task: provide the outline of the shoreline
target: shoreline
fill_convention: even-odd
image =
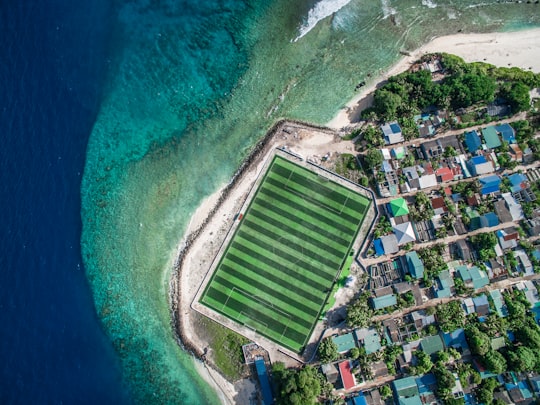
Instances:
[[[411,65],[425,54],[432,53],[448,53],[461,57],[467,62],[485,62],[501,67],[516,67],[540,73],[540,28],[534,28],[525,30],[508,32],[457,34],[433,38],[427,43],[412,51],[408,55],[403,57],[380,76],[375,77],[368,81],[367,87],[348,101],[326,125],[333,129],[341,129],[355,124],[358,120],[361,111],[370,105],[372,93],[390,77],[398,74],[408,69]]]
[[[474,34],[460,34],[436,38],[402,58],[382,75],[372,79],[366,88],[347,103],[326,126],[315,125],[298,121],[281,119],[272,126],[260,141],[256,143],[228,183],[224,184],[214,193],[203,200],[193,215],[178,246],[169,283],[169,295],[171,314],[171,325],[180,346],[194,356],[196,368],[202,378],[215,389],[223,403],[236,403],[235,398],[236,388],[218,370],[206,361],[206,348],[196,344],[198,339],[193,330],[189,330],[189,311],[192,311],[189,298],[185,303],[186,298],[182,291],[194,287],[185,282],[186,272],[182,270],[190,253],[197,252],[196,241],[204,245],[205,241],[199,239],[209,227],[221,232],[231,218],[218,218],[216,215],[225,203],[235,207],[239,205],[245,192],[234,190],[256,169],[260,166],[260,156],[265,155],[274,143],[274,138],[285,125],[302,126],[318,131],[337,134],[342,129],[355,125],[355,118],[370,100],[371,93],[389,77],[406,70],[425,53],[442,52],[454,54],[461,57],[466,61],[483,61],[499,66],[506,66],[510,57],[514,61],[511,66],[524,67],[517,64],[523,62],[538,73],[540,69],[540,28],[506,33]],[[514,53],[518,53],[521,58],[513,57]],[[240,194],[233,198],[234,191]],[[517,41],[522,46],[515,46]],[[205,246],[198,246],[199,251]],[[231,217],[235,211],[231,210]]]

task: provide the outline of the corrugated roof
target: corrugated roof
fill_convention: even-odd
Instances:
[[[497,147],[501,146],[501,141],[498,135],[497,131],[494,126],[489,126],[483,129],[482,130],[482,134],[487,147],[491,149],[497,148]]]
[[[353,388],[356,384],[355,378],[353,374],[352,373],[351,365],[349,360],[347,360],[340,363],[339,364],[340,373],[343,385],[345,389],[349,389]]]
[[[418,279],[423,277],[424,273],[424,267],[423,263],[415,250],[411,252],[408,252],[406,255],[409,271],[414,278]]]
[[[394,217],[405,215],[409,213],[409,211],[407,203],[405,199],[403,198],[398,198],[391,201],[390,200],[389,206],[392,213]]]
[[[415,377],[407,377],[402,379],[394,380],[392,383],[395,392],[398,397],[409,397],[420,394],[419,393]]]
[[[341,335],[333,337],[332,336],[332,341],[337,345],[339,353],[343,353],[348,351],[355,347],[356,347],[356,345],[354,337],[352,333],[349,333]]]
[[[261,387],[261,389],[263,396],[263,401],[264,405],[271,405],[274,403],[268,375],[264,361],[264,360],[258,358],[255,362],[257,373]]]
[[[386,296],[372,298],[372,302],[374,309],[380,309],[395,305],[397,304],[397,299],[395,295],[393,294],[389,294],[391,295],[384,295]]]
[[[504,141],[508,142],[509,143],[514,143],[516,142],[515,137],[515,132],[513,128],[507,123],[506,123],[499,125],[495,126],[496,131],[498,131],[501,135]]]
[[[435,335],[433,336],[429,336],[422,339],[421,344],[420,343],[422,349],[426,354],[430,355],[442,350],[444,350],[444,344],[440,336],[439,335]]]
[[[479,149],[481,145],[481,141],[479,136],[476,131],[470,131],[472,132],[467,132],[465,135],[465,143],[470,153],[474,153],[475,152]]]

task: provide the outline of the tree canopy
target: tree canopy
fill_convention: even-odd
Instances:
[[[364,294],[355,301],[347,307],[347,324],[351,327],[367,327],[370,323],[373,312],[368,303],[369,294]]]
[[[322,363],[326,363],[331,362],[337,359],[339,355],[338,348],[336,344],[331,337],[326,337],[328,338],[323,339],[320,344],[317,351],[319,358]]]
[[[459,301],[450,301],[449,303],[437,305],[436,310],[436,316],[440,326],[441,330],[448,333],[463,327],[465,323],[465,316],[462,308]]]
[[[321,392],[321,380],[317,371],[312,366],[307,366],[299,370],[289,369],[285,368],[283,363],[278,362],[273,364],[272,372],[273,378],[276,383],[277,399],[277,403],[283,405],[313,405],[317,403],[317,398]]]

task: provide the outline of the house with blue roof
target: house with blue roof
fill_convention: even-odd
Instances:
[[[408,377],[392,381],[392,387],[394,394],[395,403],[402,405],[422,405],[419,390],[416,381],[416,377]]]
[[[483,154],[478,156],[473,156],[468,162],[467,160],[467,165],[472,175],[475,176],[491,173],[495,171],[495,168],[491,160],[487,160]]]
[[[506,123],[499,125],[495,126],[496,131],[500,134],[503,140],[504,141],[510,144],[514,144],[516,143],[515,132],[513,128],[507,123]]]
[[[489,301],[486,295],[484,294],[479,295],[479,296],[472,298],[473,303],[475,308],[475,311],[478,316],[485,316],[489,314]]]
[[[490,149],[494,149],[500,147],[502,144],[497,131],[495,127],[493,126],[489,126],[483,129],[482,130],[482,135],[483,135],[486,146]]]
[[[412,277],[416,279],[421,279],[424,275],[424,266],[422,261],[418,255],[416,251],[411,251],[405,255],[409,271]]]
[[[260,358],[255,360],[255,364],[259,381],[260,383],[264,405],[270,405],[274,404],[274,400],[271,387],[269,378],[265,363],[263,359]]]
[[[465,144],[467,148],[470,153],[475,153],[481,146],[481,140],[476,130],[472,130],[474,131],[466,132],[465,135]]]
[[[509,176],[508,177],[509,182],[510,180],[511,186],[510,188],[512,193],[518,192],[522,190],[523,189],[528,188],[528,179],[524,174],[520,173],[515,173]]]
[[[496,214],[492,212],[488,212],[480,217],[480,226],[481,228],[492,227],[499,225],[499,219]]]
[[[461,328],[449,333],[442,333],[443,340],[446,347],[452,347],[459,351],[463,352],[469,349],[465,334],[464,329]]]
[[[496,175],[490,175],[492,176],[488,176],[480,178],[479,180],[481,187],[481,195],[485,195],[493,193],[498,192],[500,191],[500,187],[501,181],[500,177]]]
[[[380,127],[383,133],[384,139],[386,144],[392,144],[399,143],[405,141],[403,136],[402,131],[397,121],[394,121],[389,123],[385,124]]]

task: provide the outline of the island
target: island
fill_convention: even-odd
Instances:
[[[540,273],[540,73],[512,66],[497,67],[484,61],[468,63],[456,55],[422,50],[411,54],[391,73],[355,98],[330,124],[334,129],[293,121],[279,121],[255,147],[230,182],[203,203],[194,216],[179,251],[171,284],[171,301],[174,327],[183,345],[201,360],[198,367],[222,393],[223,403],[309,404],[314,403],[380,404],[385,403],[416,404],[440,402],[449,404],[530,403],[540,396],[540,295],[537,288]]]

